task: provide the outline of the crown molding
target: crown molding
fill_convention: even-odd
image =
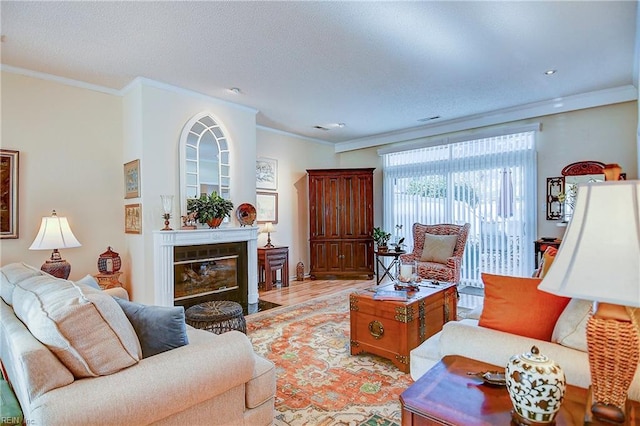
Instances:
[[[119,96],[119,91],[115,89],[109,88],[80,81],[54,75],[26,69],[2,64],[0,64],[0,71],[7,72],[54,82],[74,87],[85,89],[116,96]]]
[[[290,137],[307,141],[321,144],[331,146],[335,146],[335,143],[319,139],[309,137],[300,135],[293,133],[269,127],[262,125],[256,125],[257,129]]]
[[[407,141],[477,128],[548,115],[631,101],[638,100],[638,90],[633,84],[614,88],[547,100],[493,111],[445,121],[435,124],[392,132],[336,143],[334,152],[338,153]]]
[[[259,113],[257,109],[218,98],[192,90],[183,88],[144,77],[136,77],[122,89],[118,91],[120,96],[124,96],[136,87],[139,86],[145,86],[152,87],[175,93],[186,95],[190,97],[196,98],[223,105],[255,114]]]

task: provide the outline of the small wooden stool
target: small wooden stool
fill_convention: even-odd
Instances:
[[[237,330],[246,334],[246,323],[241,305],[232,301],[211,301],[198,304],[188,308],[185,312],[185,317],[186,323],[196,328],[206,330],[216,334],[221,334],[233,330]]]

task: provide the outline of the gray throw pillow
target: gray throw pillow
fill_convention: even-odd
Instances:
[[[92,276],[88,274],[87,275],[79,280],[76,281],[76,283],[80,283],[94,288],[98,290],[102,290],[97,280]]]
[[[171,307],[153,306],[137,303],[114,297],[131,323],[137,335],[141,345],[143,358],[147,358],[154,355],[188,344],[188,338],[186,333],[185,314],[184,306]]]

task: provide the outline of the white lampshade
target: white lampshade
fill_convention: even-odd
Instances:
[[[43,217],[41,223],[38,233],[32,244],[29,248],[31,250],[45,250],[67,248],[80,247],[81,245],[74,235],[70,227],[66,217],[58,217],[54,209],[50,217]]]
[[[574,212],[553,263],[538,288],[549,293],[575,298],[633,307],[640,307],[640,181],[615,181],[590,183],[579,186]]]
[[[266,222],[263,227],[262,232],[263,233],[271,233],[275,232],[275,228],[272,222]]]

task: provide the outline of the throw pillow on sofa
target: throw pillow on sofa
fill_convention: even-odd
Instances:
[[[424,262],[435,262],[445,264],[447,263],[447,259],[452,256],[458,237],[457,235],[438,235],[427,233],[425,235],[423,250],[420,260]]]
[[[553,330],[559,317],[569,302],[569,298],[562,297],[541,291],[537,288],[542,279],[534,278],[494,275],[483,273],[482,278],[485,288],[484,306],[479,321],[479,326],[490,328],[514,334],[546,341],[551,341]]]
[[[122,310],[111,296],[99,290],[80,284],[43,274],[18,282],[13,290],[13,306],[15,314],[27,327],[33,336],[49,348],[72,373],[76,378],[91,377],[111,374],[137,363],[141,356],[140,344],[133,328]]]
[[[572,299],[560,316],[555,326],[552,337],[552,341],[561,345],[582,351],[587,353],[586,331],[588,319],[591,315],[591,311],[593,302],[585,300],[576,299]]]
[[[188,339],[186,331],[185,314],[184,307],[180,306],[170,307],[145,305],[118,298],[114,298],[120,306],[131,323],[136,332],[141,345],[143,358],[146,358],[188,344]]]

